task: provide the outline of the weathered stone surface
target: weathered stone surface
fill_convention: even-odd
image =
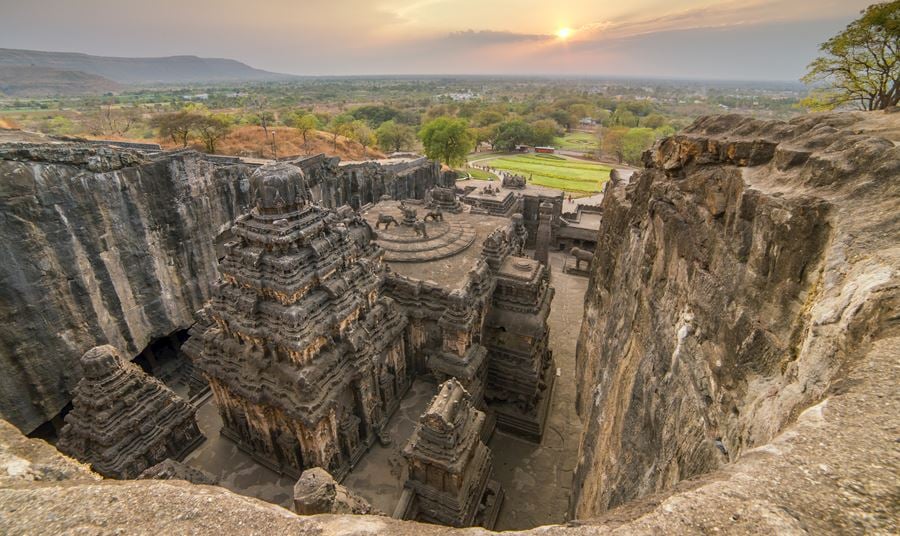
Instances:
[[[473,399],[458,380],[450,379],[444,383],[419,421],[403,452],[409,466],[405,493],[394,515],[404,519],[416,519],[432,523],[460,527],[479,525],[492,528],[504,494],[497,483],[490,480],[493,464],[491,452],[481,439],[486,415],[475,408]]]
[[[586,312],[578,348],[579,408],[586,425],[574,486],[573,516],[583,518],[714,469],[771,440],[802,411],[830,395],[872,341],[885,336],[897,317],[900,228],[900,151],[892,141],[855,132],[855,125],[868,119],[864,113],[802,117],[788,123],[729,116],[702,118],[678,135],[658,142],[644,157],[649,168],[625,181],[610,182],[603,199],[603,220],[585,304]]]
[[[195,313],[209,299],[216,274],[217,236],[249,207],[248,177],[254,168],[237,158],[211,157],[191,151],[152,153],[91,143],[61,143],[48,140],[44,143],[0,143],[0,230],[6,261],[0,264],[0,366],[5,372],[0,378],[0,415],[27,432],[56,416],[71,399],[71,392],[80,377],[78,358],[91,347],[110,343],[128,358],[134,357],[155,339],[192,326]],[[454,178],[435,163],[417,156],[344,164],[337,159],[320,155],[295,161],[307,175],[311,198],[329,207],[374,202],[383,194],[394,198],[421,197],[433,186],[452,186]]]
[[[361,514],[384,515],[372,506],[364,499],[349,489],[337,483],[329,473],[320,467],[315,467],[304,471],[294,487],[294,509],[296,513],[303,515],[326,514]]]
[[[279,163],[259,167],[249,179],[254,208],[236,220],[220,266],[222,277],[216,284],[211,301],[183,348],[208,379],[224,424],[223,432],[266,466],[298,478],[304,469],[320,466],[342,479],[373,441],[411,382],[404,336],[407,321],[393,301],[381,294],[383,279],[382,251],[372,242],[372,229],[353,211],[332,211],[313,204],[304,172],[294,165]]]
[[[0,146],[0,231],[6,260],[0,264],[0,340],[4,341],[0,353],[0,414],[27,432],[56,415],[71,400],[71,392],[81,375],[79,357],[97,344],[112,344],[125,356],[134,357],[152,340],[193,324],[193,312],[209,298],[209,287],[215,279],[215,236],[246,205],[246,166],[214,166],[196,153],[186,152],[153,158],[128,150],[70,144],[9,144]]]
[[[110,478],[134,478],[150,467],[170,457],[179,460],[204,440],[196,422],[196,408],[178,396],[162,383],[146,374],[138,366],[124,360],[112,346],[106,345],[90,349],[81,359],[84,376],[75,387],[73,409],[65,416],[66,423],[60,433],[58,448],[71,456],[90,464],[96,472]]]
[[[213,485],[218,484],[217,478],[207,472],[189,466],[177,460],[167,458],[161,462],[148,468],[139,475],[138,479],[175,480],[183,480],[194,484]]]

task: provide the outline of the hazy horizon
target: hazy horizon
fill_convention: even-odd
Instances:
[[[469,0],[367,1],[343,0],[295,2],[272,0],[251,5],[233,0],[159,1],[152,5],[128,1],[86,0],[76,3],[57,0],[34,0],[2,6],[6,24],[0,39],[0,47],[121,57],[195,56],[235,59],[258,69],[301,76],[477,76],[651,79],[695,81],[736,81],[789,82],[798,80],[822,43],[852,21],[872,0],[686,0],[675,3],[658,0],[637,0],[625,5],[603,5],[583,0],[554,5],[534,1],[480,3]]]

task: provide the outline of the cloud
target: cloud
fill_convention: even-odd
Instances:
[[[502,31],[482,30],[476,31],[472,29],[468,30],[452,32],[444,38],[445,41],[454,42],[464,42],[473,46],[498,44],[528,42],[543,41],[553,39],[552,35],[532,34],[527,34]]]

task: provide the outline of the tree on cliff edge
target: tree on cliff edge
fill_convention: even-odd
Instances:
[[[847,26],[845,30],[822,44],[819,49],[825,54],[811,63],[803,80],[806,84],[823,83],[824,87],[812,90],[810,96],[803,104],[815,109],[831,109],[847,104],[855,104],[865,110],[876,110],[898,105],[900,101],[900,62],[897,57],[900,52],[900,0],[875,4],[863,11],[861,17]]]

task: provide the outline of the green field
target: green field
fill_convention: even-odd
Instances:
[[[467,174],[471,176],[471,178],[482,180],[497,180],[496,176],[488,172],[475,168],[467,168],[463,169],[455,169],[461,176],[465,176]]]
[[[609,177],[610,167],[595,163],[565,158],[557,155],[535,154],[523,154],[502,156],[479,164],[525,176],[533,184],[575,192],[598,192]]]
[[[597,138],[594,134],[586,132],[570,132],[561,137],[557,137],[554,141],[554,146],[565,150],[582,151],[586,152],[595,151],[598,147],[598,142]]]

